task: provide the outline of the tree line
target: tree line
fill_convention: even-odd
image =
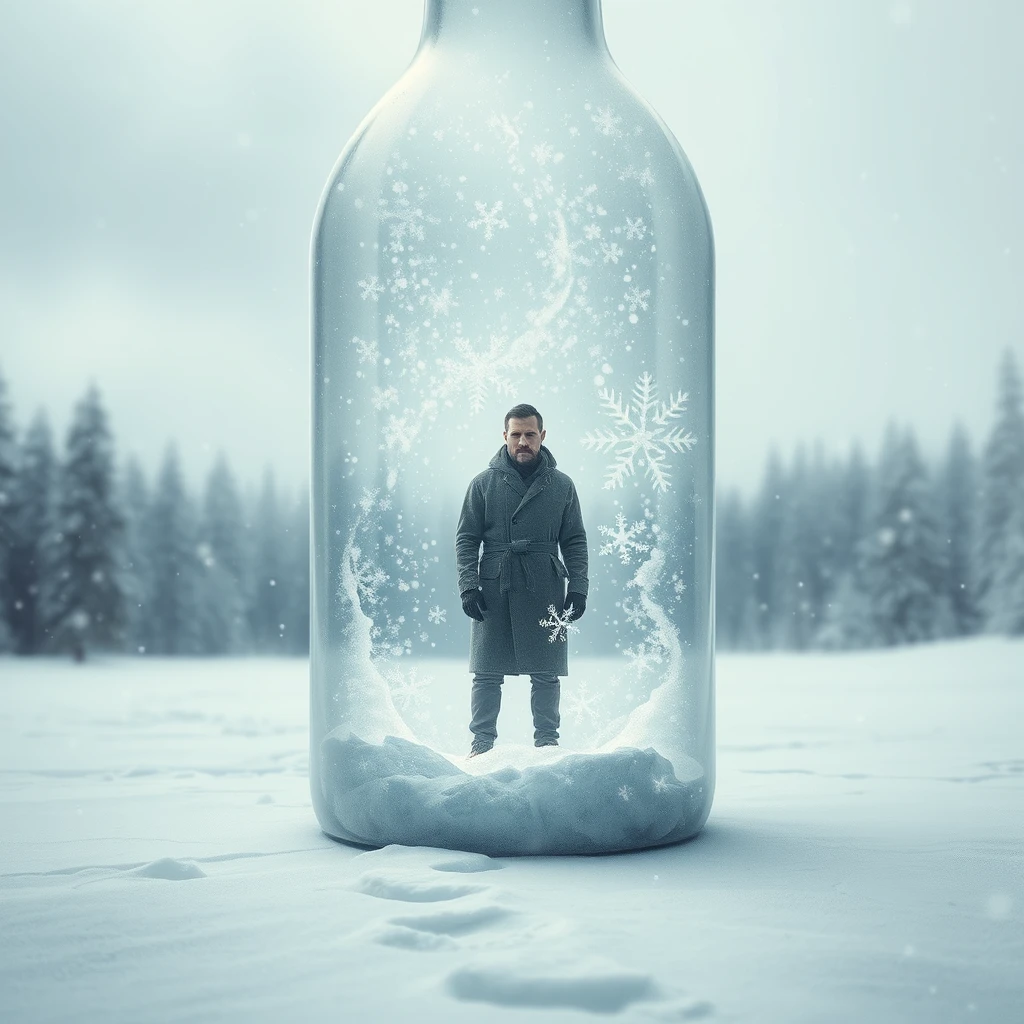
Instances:
[[[217,457],[198,500],[185,486],[175,445],[169,446],[153,482],[133,457],[118,468],[109,424],[98,389],[91,385],[75,408],[61,454],[57,453],[47,415],[40,410],[20,437],[13,423],[5,379],[0,374],[0,651],[25,655],[66,652],[81,660],[92,649],[163,655],[307,654],[309,633],[309,495],[304,486],[291,496],[281,493],[269,468],[259,488],[240,488],[224,456]],[[1019,371],[1010,351],[999,364],[995,422],[979,456],[962,426],[954,426],[943,460],[929,468],[910,427],[890,423],[875,465],[855,446],[846,459],[826,459],[820,445],[798,447],[788,466],[772,453],[760,489],[750,500],[731,489],[718,497],[716,559],[717,637],[721,648],[743,650],[877,647],[989,632],[1024,636],[1024,412]]]
[[[889,423],[877,462],[871,466],[857,445],[846,460],[827,461],[817,446],[810,454],[801,446],[787,467],[775,453],[770,457],[759,494],[747,503],[734,491],[721,495],[717,508],[717,631],[720,647],[736,649],[841,649],[889,646],[988,632],[1024,636],[1024,421],[1020,375],[1013,354],[1007,350],[998,369],[996,416],[980,455],[975,455],[964,427],[954,426],[941,463],[929,468],[911,428]]]
[[[256,653],[307,654],[309,626],[309,501],[306,487],[291,498],[281,494],[269,469],[259,490],[242,492],[224,456],[217,457],[198,501],[185,486],[176,446],[169,446],[153,484],[133,457],[119,471],[108,421],[98,389],[92,385],[75,407],[61,455],[57,454],[46,412],[38,412],[20,439],[15,433],[4,379],[0,375],[0,650],[25,655],[66,652],[81,660],[90,649],[166,655],[206,655]]]

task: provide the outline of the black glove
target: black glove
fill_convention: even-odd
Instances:
[[[574,610],[570,621],[575,621],[581,618],[586,609],[586,596],[577,592],[569,592],[566,596],[563,606],[563,611],[568,610],[571,604]]]
[[[465,614],[474,619],[481,622],[483,621],[483,612],[487,607],[482,592],[476,589],[472,589],[467,591],[461,595],[462,599],[462,606]]]

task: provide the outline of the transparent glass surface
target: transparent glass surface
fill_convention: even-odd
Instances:
[[[431,845],[493,854],[606,852],[675,842],[695,834],[707,819],[714,786],[714,582],[713,244],[709,216],[693,171],[672,134],[622,77],[605,48],[598,0],[428,0],[421,44],[407,72],[370,113],[340,157],[319,204],[312,241],[312,609],[310,778],[315,811],[325,833],[360,845]],[[470,760],[470,622],[460,603],[454,536],[470,482],[502,448],[505,413],[525,401],[542,413],[546,448],[575,485],[588,540],[589,590],[586,614],[568,630],[538,606],[536,630],[546,643],[566,644],[568,673],[560,678],[560,746],[534,747],[528,675],[507,676],[494,749]]]

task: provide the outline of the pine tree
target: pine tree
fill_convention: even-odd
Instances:
[[[1008,557],[1011,538],[1009,525],[1015,501],[1024,488],[1024,412],[1022,408],[1021,382],[1014,355],[1008,349],[1003,358],[999,372],[999,395],[996,421],[984,451],[982,481],[979,538],[977,595],[988,621],[989,628],[993,628],[1005,599],[995,584],[997,573],[1005,583],[1006,575],[1003,569]]]
[[[153,591],[149,606],[151,610],[150,626],[153,636],[151,651],[155,654],[195,654],[201,652],[200,631],[200,580],[201,564],[197,553],[196,514],[182,478],[176,447],[171,444],[166,452],[152,501],[149,534],[149,557],[151,562]]]
[[[14,601],[14,585],[11,579],[11,560],[15,545],[14,502],[17,450],[15,430],[4,376],[0,372],[0,652],[8,651],[14,646],[14,636],[10,624]]]
[[[282,638],[287,629],[283,630],[286,599],[286,587],[282,585],[286,569],[284,554],[285,529],[281,521],[274,472],[268,467],[265,471],[254,523],[254,556],[249,608],[249,619],[254,642],[258,651],[279,653],[287,648]]]
[[[777,594],[777,562],[783,522],[783,495],[786,489],[786,483],[778,453],[773,449],[770,454],[764,481],[754,507],[751,525],[752,553],[753,557],[756,612],[755,646],[762,649],[772,646],[776,611],[773,604]]]
[[[840,574],[834,588],[826,600],[821,623],[815,637],[814,646],[821,649],[832,650],[858,649],[875,646],[879,641],[873,610],[858,569],[853,567]]]
[[[98,389],[93,384],[75,408],[58,477],[58,509],[55,542],[55,575],[50,612],[53,641],[59,649],[70,649],[77,660],[83,660],[88,647],[119,648],[124,642],[125,599],[121,584],[118,560],[125,520],[116,503],[113,444]]]
[[[858,561],[857,549],[865,535],[871,482],[871,473],[861,450],[859,443],[855,443],[845,467],[839,472],[838,493],[836,497],[836,518],[834,548],[835,554],[834,572],[837,579],[845,574],[852,579],[854,575],[853,571]]]
[[[937,517],[935,496],[911,431],[902,432],[890,425],[886,433],[879,469],[875,501],[870,520],[871,530],[861,545],[863,587],[869,601],[879,641],[884,646],[928,640],[935,636],[946,604],[943,588],[947,570]]]
[[[716,634],[723,649],[742,650],[753,644],[754,598],[753,562],[748,518],[740,492],[731,489],[718,499],[716,521]]]
[[[52,548],[50,542],[54,533],[55,499],[55,458],[51,429],[46,414],[40,410],[33,420],[22,443],[17,480],[14,487],[11,509],[14,536],[9,565],[12,604],[10,616],[18,654],[33,654],[45,649],[46,625],[44,615],[45,590],[52,570]]]
[[[809,647],[820,625],[832,559],[829,510],[829,503],[825,498],[828,480],[820,445],[816,449],[814,463],[809,467],[803,445],[798,448],[792,471],[788,474],[783,505],[784,514],[776,559],[774,607],[776,646],[803,650]]]
[[[309,655],[310,617],[310,503],[308,486],[301,486],[290,515],[288,551],[286,631],[287,648],[292,654]]]
[[[1011,636],[1024,636],[1024,484],[1019,489],[1012,505],[1012,511],[1007,524],[1006,536],[1003,548],[1003,559],[993,579],[992,593],[994,597],[990,625],[994,631]]]
[[[224,456],[220,454],[209,474],[206,485],[198,555],[202,566],[201,581],[201,644],[204,652],[213,654],[236,653],[247,648],[249,631],[246,613],[247,563],[242,511],[236,483]]]
[[[981,621],[975,595],[975,570],[974,561],[977,507],[977,472],[968,437],[962,424],[957,423],[952,433],[939,480],[941,523],[944,533],[948,568],[945,589],[951,612],[951,635],[960,636],[976,632]]]
[[[125,465],[120,488],[121,504],[125,514],[126,526],[122,551],[122,571],[124,575],[127,611],[126,618],[126,649],[134,653],[145,654],[152,649],[154,636],[152,603],[154,592],[151,552],[151,507],[148,487],[144,472],[135,458],[129,458]]]

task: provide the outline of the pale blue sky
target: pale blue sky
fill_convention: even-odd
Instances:
[[[409,62],[420,34],[421,0],[259,2],[255,0],[39,0],[0,7],[0,361],[21,426],[44,404],[62,434],[72,405],[92,378],[103,390],[120,446],[154,468],[168,439],[177,438],[188,477],[198,483],[221,447],[243,478],[254,479],[269,461],[284,483],[298,484],[308,471],[308,238],[321,188],[350,133]],[[1009,345],[1024,364],[1024,203],[1019,182],[1024,154],[1024,74],[1017,50],[1024,35],[1024,4],[1001,0],[604,0],[606,36],[616,63],[673,129],[700,178],[716,230],[718,284],[718,470],[721,484],[754,485],[773,441],[787,454],[797,441],[821,438],[829,452],[842,452],[858,437],[873,457],[889,416],[914,424],[930,454],[941,451],[956,417],[980,440],[990,427],[998,353]]]

